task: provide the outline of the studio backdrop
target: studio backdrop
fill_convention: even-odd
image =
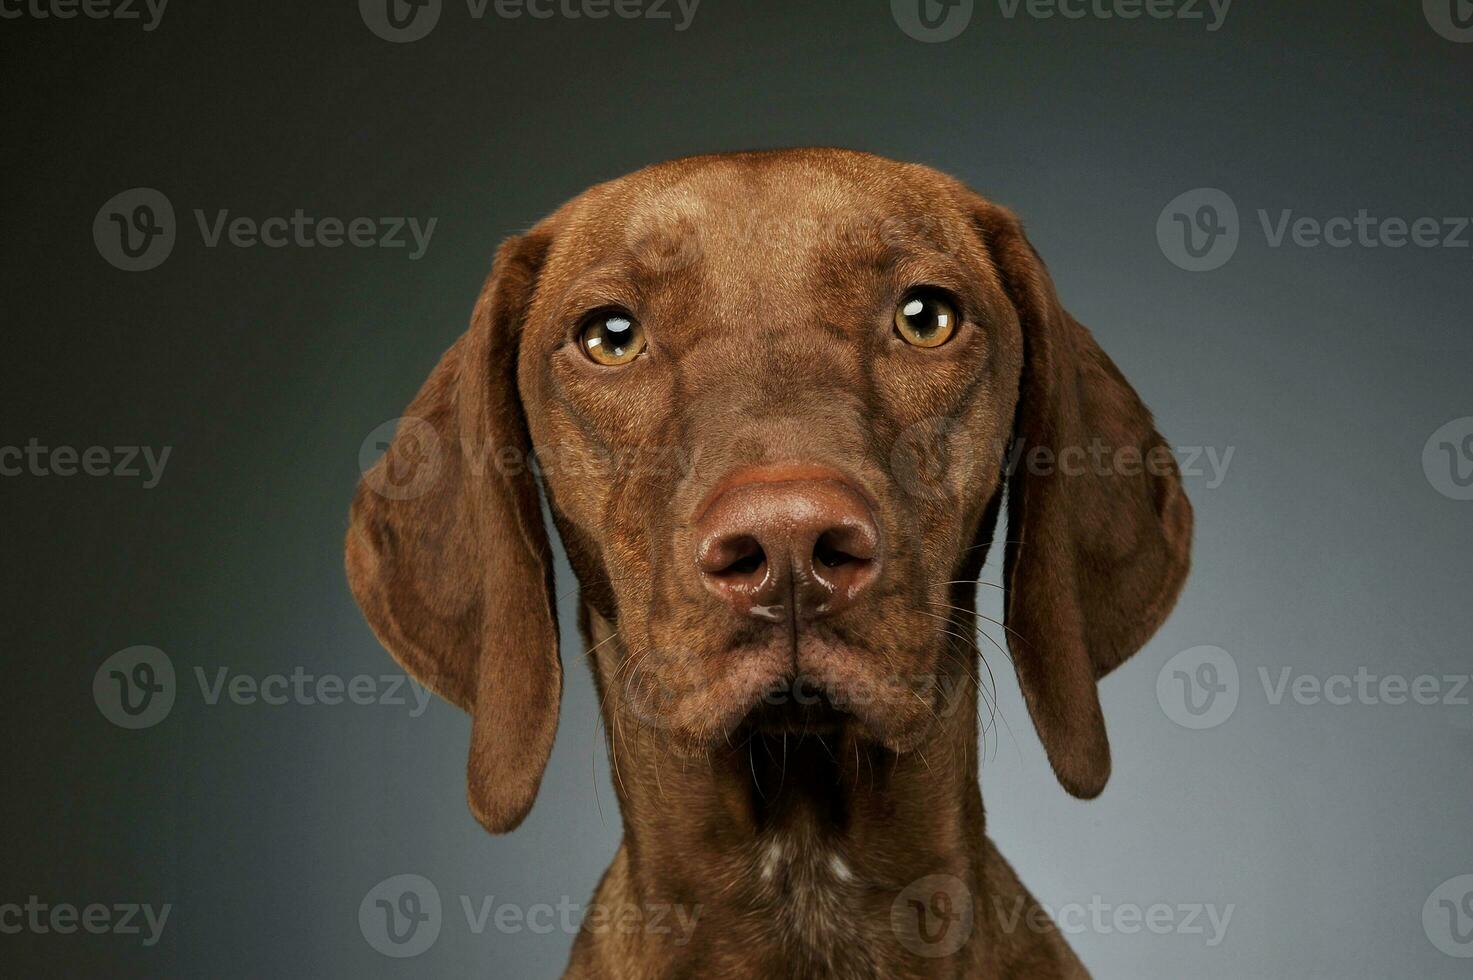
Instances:
[[[315,4],[1,0],[4,342],[5,649],[0,972],[20,976],[559,976],[622,831],[597,698],[577,630],[578,590],[560,544],[553,567],[566,680],[554,752],[534,808],[515,834],[487,835],[465,803],[469,718],[405,674],[365,624],[342,571],[349,500],[428,373],[465,328],[497,247],[592,184],[686,154],[810,145],[854,148],[949,173],[1022,217],[1060,292],[1152,410],[1196,513],[1192,571],[1175,610],[1141,652],[1100,683],[1115,769],[1103,796],[1081,803],[1056,782],[1006,657],[986,638],[981,776],[989,833],[1094,976],[1140,978],[1460,978],[1473,965],[1473,341],[1472,8],[1463,0],[1266,3],[1249,0],[875,0],[794,4],[699,0],[349,0]],[[979,610],[1001,620],[1001,590],[980,587]],[[993,554],[981,581],[1003,581]]]

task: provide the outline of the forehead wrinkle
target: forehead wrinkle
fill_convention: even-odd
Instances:
[[[565,294],[575,306],[603,299],[631,305],[668,290],[696,299],[704,326],[725,332],[813,318],[821,287],[844,278],[843,289],[863,288],[862,274],[884,275],[890,287],[895,279],[930,282],[962,293],[967,268],[974,266],[966,233],[958,255],[956,236],[960,220],[955,203],[935,193],[935,183],[916,181],[903,166],[869,159],[804,154],[731,160],[713,159],[657,166],[588,191],[573,209],[574,242],[558,256],[583,270],[569,281]],[[648,267],[640,253],[651,245],[677,250],[677,268]]]
[[[557,320],[568,320],[585,312],[606,305],[618,306],[635,310],[643,303],[645,291],[639,278],[630,274],[628,266],[621,261],[613,260],[593,268],[569,281],[554,299],[553,306]]]

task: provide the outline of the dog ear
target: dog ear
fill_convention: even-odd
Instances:
[[[383,458],[364,475],[352,506],[346,548],[347,575],[353,594],[379,640],[417,680],[472,715],[467,797],[476,819],[493,834],[515,829],[532,805],[554,741],[562,684],[550,551],[530,459],[530,439],[516,384],[519,334],[551,236],[536,230],[503,243],[475,308],[470,328],[443,356],[407,410]]]
[[[979,200],[973,214],[1020,318],[1024,353],[1008,492],[1008,544],[1005,551],[1006,617],[1016,671],[1032,718],[1060,783],[1075,797],[1092,798],[1102,791],[1110,775],[1110,753],[1096,682],[1143,646],[1172,609],[1188,571],[1193,517],[1174,458],[1135,391],[1089,333],[1061,307],[1047,270],[1011,212]]]

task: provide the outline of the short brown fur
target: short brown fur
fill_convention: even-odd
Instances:
[[[515,829],[532,805],[553,741],[561,689],[550,553],[532,460],[581,589],[580,627],[603,706],[626,837],[594,900],[613,922],[672,904],[695,918],[692,929],[600,928],[591,916],[575,944],[567,977],[1083,978],[1084,969],[987,838],[978,781],[979,673],[988,666],[976,644],[975,584],[1006,499],[1005,585],[1008,644],[1029,710],[1061,785],[1086,799],[1104,789],[1111,761],[1095,682],[1144,645],[1169,612],[1187,574],[1192,518],[1175,465],[1142,402],[1086,330],[1061,308],[1047,272],[1012,215],[936,171],[855,152],[811,149],[698,157],[661,164],[589,190],[501,249],[470,324],[405,412],[408,422],[355,497],[346,551],[349,582],[375,633],[408,670],[474,716],[468,776],[470,808],[492,833]],[[888,549],[882,576],[864,602],[815,624],[766,627],[733,615],[695,581],[690,517],[722,480],[745,467],[818,464],[844,474],[868,499]],[[907,347],[890,328],[896,302],[917,285],[942,289],[958,303],[963,325],[943,347]],[[619,369],[591,364],[575,341],[587,313],[617,305],[645,325],[648,354]],[[750,722],[759,699],[794,695],[800,679],[847,711],[837,729],[778,736]],[[962,943],[929,942],[927,893],[910,917],[907,886],[942,875],[969,911]],[[1108,470],[1086,463],[1097,444],[1115,454]]]

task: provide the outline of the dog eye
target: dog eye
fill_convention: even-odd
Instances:
[[[586,355],[596,363],[608,366],[618,366],[628,364],[644,352],[646,344],[643,328],[632,316],[619,312],[605,312],[593,315],[581,328],[579,342]]]
[[[942,294],[929,290],[910,293],[896,309],[894,320],[895,327],[900,336],[909,344],[924,348],[933,348],[942,345],[954,334],[957,324],[957,315],[950,301]]]

